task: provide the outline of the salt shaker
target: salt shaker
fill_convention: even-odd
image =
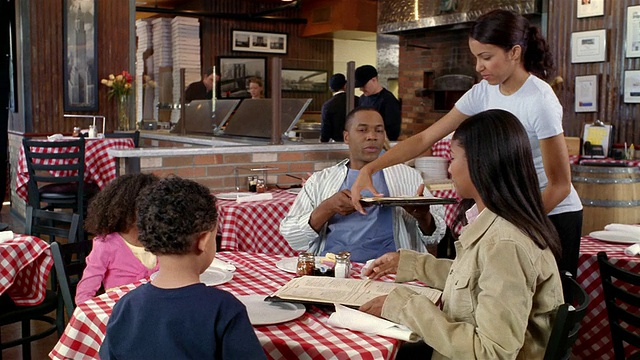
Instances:
[[[335,276],[337,278],[348,278],[350,274],[351,267],[350,258],[350,253],[345,251],[335,255],[336,262],[334,270]]]
[[[313,254],[308,252],[304,252],[300,254],[299,253],[296,270],[296,275],[299,276],[309,275],[313,275],[315,267],[315,258]]]
[[[97,138],[97,130],[95,126],[93,125],[89,125],[89,130],[88,137],[91,138]]]

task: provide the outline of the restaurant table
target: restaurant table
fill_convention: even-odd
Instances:
[[[7,293],[16,305],[23,306],[32,306],[40,304],[45,298],[47,280],[53,263],[49,244],[45,241],[34,236],[17,235],[12,240],[0,241],[0,295]]]
[[[85,181],[95,183],[101,190],[110,182],[116,178],[116,167],[115,158],[110,156],[107,152],[108,149],[113,148],[126,149],[134,147],[133,140],[128,138],[92,139],[87,138],[85,142]],[[27,185],[29,178],[28,170],[23,146],[19,152],[17,173],[16,180],[16,191],[19,197],[26,201],[28,198],[28,189]],[[32,148],[32,151],[41,153],[45,151],[50,152],[68,151],[67,148],[37,148]],[[42,141],[48,141],[43,139]]]
[[[625,166],[631,166],[640,167],[640,160],[618,160],[611,158],[601,158],[597,159],[587,158],[582,158],[577,155],[570,155],[570,164],[575,165],[580,164],[580,161],[586,161],[591,163],[602,164],[617,164]]]
[[[300,318],[279,324],[258,326],[253,328],[268,358],[273,359],[393,359],[401,341],[395,339],[337,328],[328,325],[327,321],[334,308],[324,307],[308,306],[306,311]],[[77,306],[61,338],[49,355],[53,359],[82,359],[97,358],[100,347],[105,335],[107,322],[115,304],[123,295],[146,281],[145,280],[117,288]],[[278,269],[274,263],[283,257],[240,252],[221,252],[216,255],[218,259],[232,263],[236,266],[233,279],[216,287],[238,296],[258,294],[268,296],[295,276]],[[353,263],[352,276],[360,272],[362,264]],[[387,276],[386,280],[393,279]]]
[[[217,199],[217,206],[219,214],[219,224],[218,228],[221,236],[220,250],[239,251],[292,256],[297,254],[279,232],[280,222],[287,214],[297,194],[283,190],[271,191],[274,199],[257,201],[250,201],[238,203],[234,200]]]
[[[590,296],[591,300],[584,318],[582,322],[579,336],[573,348],[573,355],[580,359],[614,359],[613,347],[604,297],[597,258],[597,253],[601,251],[606,252],[611,262],[616,265],[636,273],[640,273],[640,257],[629,256],[624,254],[624,249],[631,244],[618,244],[604,242],[585,236],[581,241],[577,280]]]

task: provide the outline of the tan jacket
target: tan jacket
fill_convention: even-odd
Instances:
[[[396,289],[387,297],[382,310],[382,317],[406,325],[422,337],[425,342],[434,348],[433,359],[542,359],[550,334],[557,307],[563,302],[562,285],[553,254],[549,249],[540,250],[531,239],[506,220],[485,209],[474,222],[466,227],[456,244],[457,256],[455,260],[437,259],[430,255],[401,249],[397,281],[419,280],[443,291],[443,310],[431,302],[407,289]]]

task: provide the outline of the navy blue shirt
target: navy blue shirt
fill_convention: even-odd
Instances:
[[[122,297],[115,305],[107,326],[106,335],[100,350],[100,359],[267,359],[264,352],[249,321],[246,309],[242,303],[229,293],[203,284],[197,284],[175,289],[164,289],[158,288],[149,283],[142,285]]]
[[[359,107],[375,108],[381,115],[384,122],[386,134],[389,140],[396,141],[400,135],[401,127],[401,116],[400,103],[392,93],[386,89],[383,88],[379,93],[368,96],[361,96],[359,100]]]

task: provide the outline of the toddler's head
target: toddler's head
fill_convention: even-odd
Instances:
[[[210,193],[209,189],[193,181],[176,177],[170,177],[159,181],[145,189],[138,198],[138,217],[137,224],[139,233],[138,238],[147,250],[156,255],[176,255],[199,254],[205,251],[207,259],[203,260],[203,271],[208,267],[215,255],[215,234],[217,222],[216,198]],[[213,249],[202,250],[198,248],[198,242],[203,236],[212,237]]]
[[[88,208],[87,217],[85,221],[85,227],[89,232],[100,235],[104,235],[116,232],[125,232],[135,226],[136,216],[136,198],[141,191],[146,187],[158,181],[158,177],[152,174],[126,174],[118,178],[109,184],[96,195],[91,202]]]

